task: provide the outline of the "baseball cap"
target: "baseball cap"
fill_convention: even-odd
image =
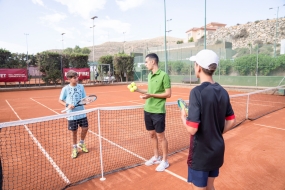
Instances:
[[[216,63],[218,66],[219,60],[219,58],[215,52],[211,50],[206,49],[199,51],[195,56],[191,56],[190,59],[190,61],[194,61],[203,68],[205,69],[209,69],[209,65],[214,64],[212,63]]]

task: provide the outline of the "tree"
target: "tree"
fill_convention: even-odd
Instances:
[[[67,56],[67,57],[69,61],[69,67],[74,68],[87,68],[89,67],[88,62],[88,55],[82,54],[77,54],[73,53],[75,54],[71,54]]]
[[[36,55],[38,64],[39,64],[40,69],[39,69],[42,74],[42,80],[48,84],[52,83],[56,84],[57,83],[61,80],[61,54],[52,52],[41,52]],[[62,56],[63,68],[68,67],[68,61],[66,60],[66,56]]]
[[[73,53],[73,49],[71,48],[67,48],[63,50],[63,53],[68,54],[69,54]]]
[[[6,50],[1,48],[0,51],[0,68],[8,68],[8,61],[11,56],[12,55],[10,51]]]
[[[115,74],[119,76],[122,83],[124,77],[125,77],[127,82],[128,82],[130,76],[133,76],[134,68],[134,57],[121,53],[119,54],[114,55],[114,62],[113,60],[114,66]]]
[[[74,54],[72,53],[78,54],[82,54],[89,55],[91,51],[91,50],[85,47],[84,48],[80,48],[77,44],[74,49],[70,48],[70,47],[63,50],[63,53],[68,54]]]
[[[175,43],[180,44],[184,43],[183,42],[183,40],[179,40]]]
[[[83,49],[82,47],[81,53],[84,54],[85,54],[89,55],[91,51],[89,48],[85,47]]]

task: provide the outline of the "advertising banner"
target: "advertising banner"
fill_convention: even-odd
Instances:
[[[28,76],[27,69],[0,69],[0,82],[21,82],[28,81]]]

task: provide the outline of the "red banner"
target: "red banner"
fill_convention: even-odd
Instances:
[[[73,70],[77,72],[79,79],[80,80],[86,79],[90,79],[90,68],[65,68],[63,69],[64,75],[64,80],[68,80],[66,76],[66,75],[69,70]]]
[[[0,69],[0,82],[21,82],[28,81],[28,78],[27,69]]]

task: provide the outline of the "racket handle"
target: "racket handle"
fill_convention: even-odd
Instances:
[[[67,111],[68,110],[70,109],[68,108],[65,109],[60,112],[63,113]]]

